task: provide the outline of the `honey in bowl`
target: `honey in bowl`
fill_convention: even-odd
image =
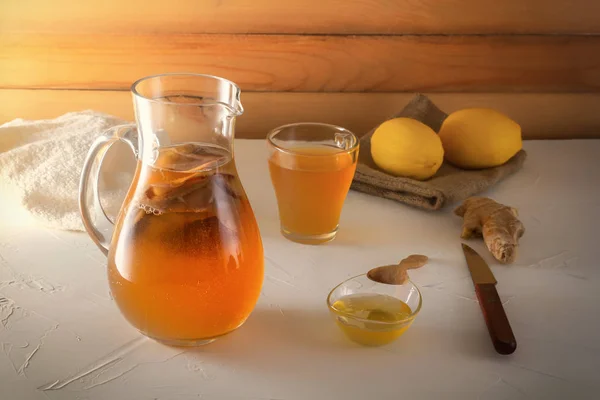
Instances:
[[[428,257],[421,255],[412,255],[402,260],[399,264],[379,267],[371,269],[368,273],[351,278],[338,285],[330,292],[327,301],[331,313],[342,332],[351,340],[357,343],[368,346],[381,346],[392,342],[401,336],[411,325],[420,310],[422,302],[420,291],[409,279],[407,270],[419,268],[427,263]]]
[[[332,311],[337,314],[336,322],[340,328],[352,341],[369,346],[378,346],[387,344],[397,339],[408,329],[412,322],[412,310],[405,302],[389,295],[379,294],[350,294],[342,297],[333,303]]]

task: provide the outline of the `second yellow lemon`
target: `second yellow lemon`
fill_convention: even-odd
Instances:
[[[522,148],[521,129],[519,125],[508,117],[497,111],[485,108],[471,108],[457,111],[449,115],[442,125],[439,134],[443,144],[446,159],[451,163],[461,168],[472,169],[486,168],[498,166],[506,162]]]
[[[382,123],[376,130],[371,138],[371,155],[376,165],[383,170],[395,176],[403,176],[421,180],[427,179],[434,175],[443,163],[444,151],[440,138],[430,127],[416,120],[408,118],[395,118]]]

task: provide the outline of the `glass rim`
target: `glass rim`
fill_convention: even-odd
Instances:
[[[156,103],[183,106],[196,106],[221,105],[225,106],[237,115],[241,115],[243,112],[243,108],[239,100],[239,96],[241,92],[240,87],[232,81],[225,78],[214,75],[197,73],[177,72],[172,72],[170,73],[165,73],[150,75],[140,78],[131,84],[130,89],[133,95],[140,99],[151,102]],[[138,89],[138,86],[143,83],[150,80],[164,77],[177,77],[198,78],[219,81],[229,85],[235,90],[237,105],[233,106],[222,102],[216,101],[209,102],[205,101],[198,102],[182,103],[166,100],[162,98],[157,99],[148,97],[141,94]]]
[[[267,135],[267,143],[280,151],[286,153],[293,155],[300,155],[304,157],[330,157],[333,155],[345,153],[350,153],[359,148],[359,138],[351,131],[343,127],[336,125],[326,123],[314,122],[300,122],[296,123],[292,123],[279,126],[271,130]],[[340,151],[330,154],[305,154],[299,153],[290,148],[283,147],[276,144],[273,140],[275,135],[288,128],[296,127],[299,126],[317,126],[329,128],[333,131],[342,131],[351,135],[354,139],[354,144],[348,149],[337,149]]]
[[[369,320],[364,318],[357,317],[353,315],[334,308],[331,299],[332,295],[339,287],[348,282],[357,278],[363,277],[363,276],[368,278],[366,273],[348,278],[337,285],[329,292],[326,302],[329,309],[333,312],[353,320],[372,324],[372,323],[384,326],[390,326],[410,322],[416,318],[420,311],[422,306],[422,295],[417,285],[412,280],[408,279],[406,283],[408,283],[417,290],[419,297],[418,305],[413,312],[411,308],[411,314],[406,318],[398,321],[390,322]]]

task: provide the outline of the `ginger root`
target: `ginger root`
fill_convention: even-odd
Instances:
[[[464,201],[462,205],[455,210],[455,214],[464,218],[461,237],[467,239],[476,236],[483,236],[484,241],[488,249],[497,260],[503,263],[511,263],[516,259],[516,255],[518,244],[518,239],[524,234],[525,230],[524,226],[521,221],[517,218],[518,214],[515,208],[498,203],[491,199],[482,197],[470,197]]]

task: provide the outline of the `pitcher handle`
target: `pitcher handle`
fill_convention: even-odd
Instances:
[[[135,124],[127,124],[113,127],[108,130],[106,134],[99,137],[94,141],[85,159],[80,179],[79,188],[79,195],[78,202],[82,221],[87,232],[94,242],[106,256],[108,253],[111,238],[103,233],[93,222],[90,213],[90,206],[88,203],[87,194],[89,185],[90,175],[93,177],[93,191],[92,195],[94,203],[110,226],[115,225],[110,219],[102,206],[99,195],[98,186],[102,164],[105,156],[110,147],[116,142],[121,141],[127,144],[131,149],[137,158],[138,154],[137,145],[133,142],[137,133],[137,128]],[[96,171],[92,172],[95,161],[97,165]]]

